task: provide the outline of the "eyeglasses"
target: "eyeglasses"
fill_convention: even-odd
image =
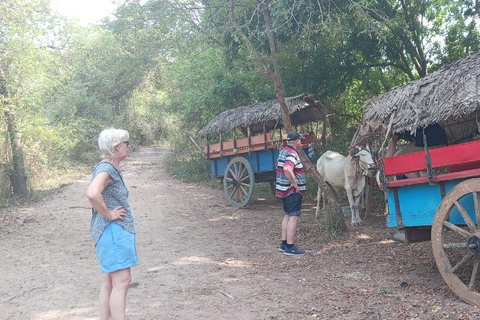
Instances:
[[[128,148],[130,144],[130,142],[129,141],[122,141],[122,143],[124,143]]]

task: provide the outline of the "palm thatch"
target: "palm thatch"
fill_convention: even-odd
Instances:
[[[252,134],[258,134],[266,130],[267,132],[275,129],[283,127],[283,116],[278,99],[261,102],[248,106],[243,106],[238,108],[225,111],[217,116],[206,126],[201,130],[202,134],[207,135],[214,133],[225,132],[238,128],[246,131],[246,128],[250,128]],[[296,125],[319,120],[325,116],[324,107],[309,94],[302,94],[297,96],[285,98],[291,119],[292,125]]]
[[[449,144],[457,143],[472,136],[477,130],[477,122],[480,111],[479,95],[480,75],[480,53],[478,53],[447,65],[425,77],[411,82],[404,86],[394,88],[386,93],[375,97],[367,101],[363,121],[354,139],[356,143],[362,141],[408,131],[414,133],[417,128],[423,128],[436,123],[442,126],[447,134]]]

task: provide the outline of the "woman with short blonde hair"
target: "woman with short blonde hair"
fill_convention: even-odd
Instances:
[[[126,130],[110,128],[102,131],[98,139],[98,146],[103,158],[93,169],[91,182],[87,190],[87,197],[92,206],[92,216],[90,232],[95,243],[96,251],[103,276],[103,281],[100,294],[101,319],[125,320],[126,297],[131,278],[130,268],[138,263],[136,248],[136,232],[133,211],[128,199],[128,190],[123,180],[122,172],[120,170],[120,162],[128,157],[129,147],[129,134]]]

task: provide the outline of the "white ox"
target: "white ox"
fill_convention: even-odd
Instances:
[[[341,188],[345,188],[347,195],[352,215],[351,221],[352,227],[361,224],[360,211],[360,202],[366,182],[366,176],[370,170],[376,169],[376,165],[369,151],[364,149],[353,149],[347,157],[332,151],[327,151],[317,160],[317,170],[325,182],[336,189]],[[323,197],[323,208],[325,208],[325,201],[322,190],[319,187],[318,191],[316,215],[318,216],[320,204],[320,201]]]

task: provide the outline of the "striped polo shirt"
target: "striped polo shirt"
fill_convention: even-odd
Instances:
[[[292,168],[295,176],[296,181],[299,187],[299,190],[302,195],[305,193],[306,187],[306,177],[304,168],[296,150],[291,146],[288,145],[280,151],[278,159],[276,165],[276,197],[284,198],[296,191],[291,185],[284,172],[284,167],[288,166]]]

